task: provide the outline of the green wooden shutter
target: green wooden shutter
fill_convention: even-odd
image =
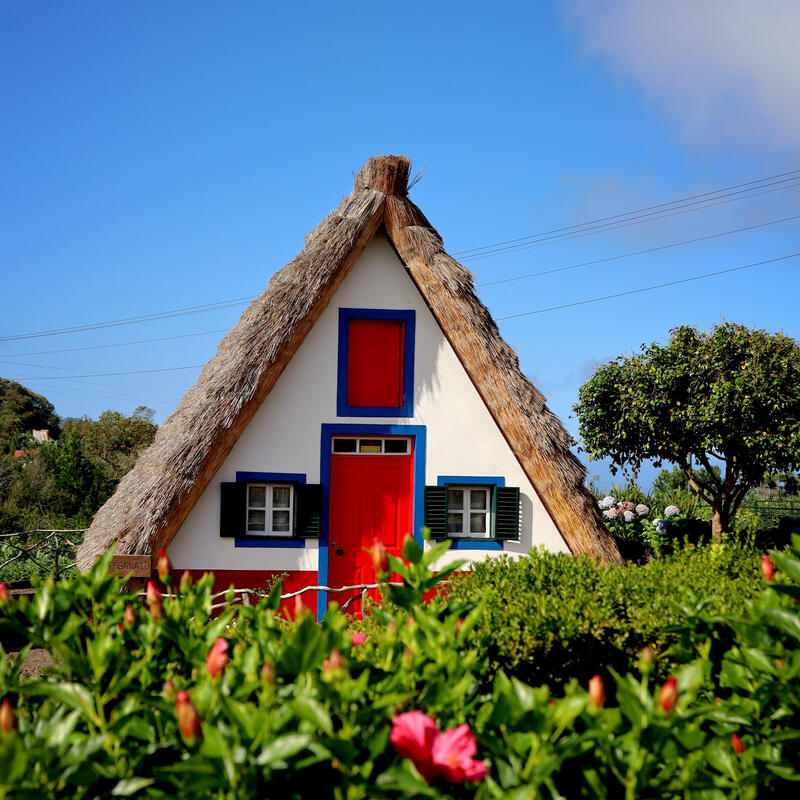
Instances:
[[[520,503],[518,487],[495,487],[492,500],[493,531],[495,539],[502,540],[514,540],[519,538],[519,507]]]
[[[321,527],[322,495],[322,486],[318,484],[296,484],[294,488],[295,492],[295,535],[299,538],[319,538]]]
[[[247,483],[242,482],[221,482],[220,520],[220,536],[230,538],[246,536]]]
[[[443,486],[425,486],[424,495],[424,525],[430,529],[430,535],[432,539],[442,539],[447,538],[447,488]]]

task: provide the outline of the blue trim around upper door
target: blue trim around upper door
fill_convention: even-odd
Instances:
[[[291,537],[268,537],[255,535],[251,537],[234,538],[234,548],[277,548],[300,549],[305,548],[305,539],[299,539]],[[236,471],[236,482],[261,482],[306,484],[308,475],[295,473],[260,472]]]
[[[422,545],[422,528],[424,524],[424,496],[426,453],[426,426],[416,425],[324,423],[321,425],[320,470],[320,482],[322,486],[322,507],[318,562],[318,583],[326,586],[328,577],[328,551],[329,529],[330,484],[332,439],[333,435],[401,436],[414,437],[413,535],[416,541]],[[319,591],[317,600],[318,620],[322,619],[327,609],[327,592]]]
[[[414,372],[415,326],[415,310],[407,310],[339,308],[337,383],[337,416],[344,417],[409,417],[413,416]],[[348,325],[350,319],[381,319],[402,320],[404,324],[403,392],[402,405],[397,407],[376,407],[348,406],[347,401]]]
[[[437,476],[437,486],[456,485],[468,485],[505,486],[505,478],[501,476]],[[504,550],[503,543],[495,540],[451,538],[451,550]]]

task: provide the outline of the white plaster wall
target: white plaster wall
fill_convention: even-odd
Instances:
[[[505,543],[505,552],[520,555],[541,544],[551,551],[568,552],[565,544],[497,426],[387,239],[379,235],[370,243],[312,330],[192,511],[169,547],[170,558],[181,568],[206,569],[230,569],[317,570],[318,558],[317,541],[307,541],[305,549],[275,548],[234,548],[234,540],[219,537],[219,481],[234,481],[236,471],[306,473],[309,484],[320,482],[320,425],[326,423],[425,425],[427,429],[426,484],[435,484],[439,475],[505,476],[507,486],[520,486],[522,512],[520,543]],[[336,417],[339,307],[406,309],[416,310],[414,418]],[[440,563],[460,558],[476,561],[499,555],[501,551],[451,550]]]

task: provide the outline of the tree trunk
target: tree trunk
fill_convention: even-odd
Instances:
[[[715,502],[712,505],[712,540],[716,543],[720,543],[722,538],[722,533],[729,532],[731,525],[731,515],[727,503],[721,502],[719,498],[715,498]]]

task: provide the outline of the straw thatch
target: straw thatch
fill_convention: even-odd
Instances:
[[[248,307],[175,411],[161,426],[153,444],[147,449],[95,517],[78,552],[78,567],[84,571],[114,541],[118,553],[153,555],[172,540],[193,507],[370,240],[383,228],[571,551],[593,554],[610,563],[622,560],[611,536],[604,527],[595,502],[584,487],[585,469],[569,450],[570,437],[534,386],[521,373],[516,355],[502,338],[486,307],[475,297],[471,272],[444,252],[441,237],[407,196],[410,161],[401,156],[371,158],[356,176],[353,192],[305,238],[305,248],[271,279],[265,291]]]

